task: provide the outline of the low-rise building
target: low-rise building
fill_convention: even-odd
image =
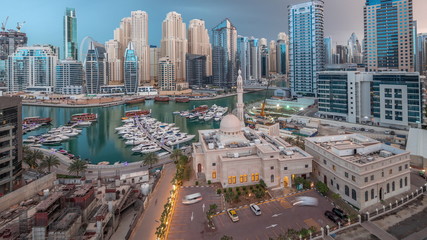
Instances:
[[[299,177],[308,178],[312,170],[312,156],[308,154],[300,148],[292,146],[283,139],[277,131],[271,134],[253,131],[252,129],[242,127],[242,123],[235,115],[229,114],[222,119],[220,129],[199,131],[199,142],[193,144],[193,168],[199,177],[205,176],[206,180],[208,181],[221,183],[223,187],[231,187],[257,184],[262,178],[268,187],[291,187],[295,177]]]
[[[306,138],[305,143],[305,150],[314,157],[313,166],[313,176],[327,185],[331,191],[339,194],[343,199],[359,209],[363,209],[374,204],[406,192],[410,189],[410,163],[409,152],[395,148],[359,134],[349,134],[345,135],[327,136],[322,137]]]

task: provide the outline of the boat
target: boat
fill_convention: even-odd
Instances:
[[[191,100],[187,97],[176,97],[175,100],[175,102],[180,103],[186,103],[190,101]]]
[[[216,116],[215,118],[214,116],[214,121],[220,121],[221,119],[221,117]]]
[[[209,113],[205,115],[204,120],[207,121],[211,120],[214,116],[214,114],[213,113]]]
[[[35,117],[28,117],[23,119],[23,124],[50,124],[52,120],[51,118],[41,118],[37,116]]]
[[[177,139],[176,139],[172,141],[168,141],[166,144],[166,145],[171,146],[186,142],[191,140],[196,136],[194,135],[187,135],[187,136]]]
[[[208,110],[210,108],[206,105],[202,105],[198,107],[197,107],[192,110],[194,112],[204,112]]]
[[[89,121],[82,121],[77,123],[79,127],[80,126],[90,126],[91,124],[91,122]]]
[[[137,109],[139,110],[134,110],[126,111],[125,114],[126,117],[134,117],[144,115],[149,115],[151,112],[151,110],[143,110]],[[125,120],[127,120],[126,118]]]
[[[174,111],[173,114],[176,115],[180,114],[180,112],[178,111]]]
[[[90,121],[88,122],[96,121],[98,117],[98,115],[93,113],[79,113],[81,114],[76,114],[72,115],[71,120],[70,122],[74,123],[79,122],[85,122]]]
[[[100,162],[96,165],[109,165],[109,162],[107,161],[103,161],[101,162]]]
[[[144,148],[142,148],[141,153],[147,153],[156,152],[161,150],[161,147],[159,147],[156,145],[151,145],[151,146]]]
[[[169,102],[170,98],[168,97],[167,97],[158,96],[154,98],[154,101],[159,102]]]
[[[23,143],[34,143],[37,141],[34,139],[25,139],[24,138]]]
[[[157,156],[160,157],[165,156],[169,154],[168,152],[160,152],[162,153],[158,153]]]
[[[136,98],[125,101],[126,106],[127,105],[141,103],[145,102],[145,98],[143,97],[141,98]]]

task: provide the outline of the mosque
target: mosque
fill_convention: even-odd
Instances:
[[[219,129],[203,130],[199,130],[199,141],[192,144],[193,152],[193,168],[199,178],[205,179],[213,183],[217,182],[221,183],[223,187],[233,187],[257,184],[262,178],[268,187],[291,187],[295,177],[308,177],[312,171],[312,163],[313,157],[301,149],[286,142],[284,138],[280,137],[278,124],[269,127],[268,134],[244,127],[243,83],[240,69],[237,80],[237,90],[238,98],[236,115],[230,114],[226,115],[221,121]]]

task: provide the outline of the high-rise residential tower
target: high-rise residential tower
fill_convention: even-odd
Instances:
[[[9,55],[13,54],[16,50],[17,48],[22,47],[27,45],[28,38],[27,37],[26,33],[7,30],[9,31],[0,31],[0,83],[5,82],[6,82],[6,59],[7,61]]]
[[[330,37],[325,37],[324,39],[325,57],[325,64],[334,64],[333,53],[333,49],[332,38]]]
[[[137,11],[131,11],[131,40],[133,43],[139,62],[139,82],[145,85],[150,85],[150,46],[148,42],[148,14],[144,11],[139,10]]]
[[[7,68],[8,76],[7,78],[8,90],[13,92],[20,91],[38,91],[52,93],[55,82],[55,76],[56,66],[58,59],[58,49],[50,45],[33,45],[35,46],[23,47],[18,48],[15,53],[9,56],[7,63]]]
[[[210,43],[209,33],[205,26],[205,21],[198,19],[194,19],[190,21],[188,32],[188,54],[202,55],[206,56],[206,75],[211,77],[212,73],[212,47]]]
[[[260,41],[260,56],[261,54],[260,63],[260,74],[262,78],[267,78],[269,77],[270,69],[270,52],[269,47],[267,44],[267,39],[263,38],[261,38]]]
[[[250,62],[249,55],[250,57],[249,50],[249,45],[248,38],[243,36],[238,36],[237,39],[237,44],[236,63],[236,67],[241,70],[241,77],[245,83],[250,74],[249,63]]]
[[[135,50],[133,42],[129,42],[128,46],[125,52],[124,61],[124,85],[125,93],[128,94],[135,94],[138,92],[139,80],[139,66],[140,66],[136,50]]]
[[[186,24],[183,22],[181,14],[174,12],[169,12],[166,17],[162,24],[161,52],[160,57],[168,57],[175,69],[174,74],[175,80],[177,84],[174,85],[176,86],[180,85],[185,87],[186,56],[188,47],[186,27]]]
[[[186,59],[186,78],[190,86],[191,85],[202,87],[207,81],[206,82],[207,77],[206,72],[206,59],[207,59],[205,55],[187,54]]]
[[[413,51],[413,11],[412,0],[366,0],[364,8],[364,51],[366,55],[365,59],[368,71],[406,71],[411,72],[414,70]]]
[[[78,53],[77,32],[77,23],[76,12],[74,8],[66,8],[66,10],[64,18],[64,59],[70,59],[77,60],[78,58]]]
[[[347,43],[348,53],[348,59],[349,63],[354,63],[359,64],[363,63],[363,59],[362,48],[360,41],[358,39],[357,35],[354,33],[353,32]]]
[[[427,33],[419,33],[417,37],[417,45],[416,49],[417,53],[416,55],[417,59],[415,69],[415,71],[420,73],[421,75],[425,75],[427,70]]]
[[[249,45],[249,61],[248,63],[249,67],[249,71],[248,80],[246,81],[250,80],[253,83],[261,79],[261,60],[260,48],[259,39],[252,37],[248,39]]]
[[[175,72],[175,68],[171,60],[167,57],[164,57],[159,59],[158,74],[158,83],[160,90],[165,91],[175,91],[176,89]]]
[[[107,63],[108,67],[107,70],[109,78],[109,80],[108,84],[111,85],[118,85],[122,83],[123,77],[123,60],[122,62],[123,56],[119,55],[122,54],[121,47],[121,43],[116,40],[110,40],[105,43],[105,47],[107,54]]]
[[[58,62],[56,69],[56,75],[55,92],[59,94],[82,94],[83,92],[84,78],[84,74],[83,67],[82,63],[76,60],[69,59],[65,59]]]
[[[160,52],[160,48],[154,45],[151,45],[150,48],[150,76],[151,84],[152,86],[158,84],[158,68]]]
[[[290,77],[291,89],[294,93],[298,93],[313,96],[317,94],[317,73],[323,70],[324,64],[324,0],[314,0],[312,1],[289,6],[288,8],[289,12],[289,22],[290,49],[289,53],[290,59]]]
[[[269,68],[270,73],[277,73],[277,69],[276,71],[277,65],[276,63],[277,61],[276,57],[277,59],[276,50],[277,52],[276,45],[276,41],[272,40],[269,44],[270,58],[270,70]]]
[[[213,63],[213,84],[220,87],[227,87],[231,88],[236,86],[236,76],[237,72],[236,67],[237,39],[237,31],[234,25],[230,21],[229,19],[226,19],[212,29],[213,57],[212,61]]]
[[[91,94],[96,94],[100,92],[100,87],[106,84],[107,80],[106,73],[106,67],[107,63],[106,58],[106,53],[104,45],[93,41],[91,41],[89,45],[88,52],[86,56],[85,66],[86,78],[86,93]]]
[[[283,75],[288,74],[289,70],[289,42],[287,34],[283,32],[278,34],[278,38],[276,46],[276,69],[278,74],[282,74]]]

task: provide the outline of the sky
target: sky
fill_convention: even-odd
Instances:
[[[175,11],[181,14],[188,28],[190,19],[204,19],[209,30],[228,17],[237,29],[239,35],[275,40],[279,32],[288,32],[287,13],[287,5],[294,4],[303,0],[19,0],[17,1],[9,1],[0,8],[0,21],[2,22],[9,16],[7,29],[16,28],[16,23],[25,21],[22,31],[27,33],[29,40],[28,44],[50,44],[61,47],[63,46],[63,17],[66,7],[74,7],[77,13],[78,29],[78,43],[86,36],[90,36],[97,41],[103,43],[112,38],[114,29],[118,27],[122,18],[130,16],[130,12],[134,10],[142,10],[147,12],[149,16],[149,44],[154,45],[160,45],[161,33],[161,24],[168,12]],[[334,44],[345,44],[352,32],[356,33],[361,41],[363,37],[363,10],[364,0],[325,0],[325,36],[331,36]],[[414,6],[414,20],[418,20],[418,32],[427,32],[427,0],[413,0]]]

